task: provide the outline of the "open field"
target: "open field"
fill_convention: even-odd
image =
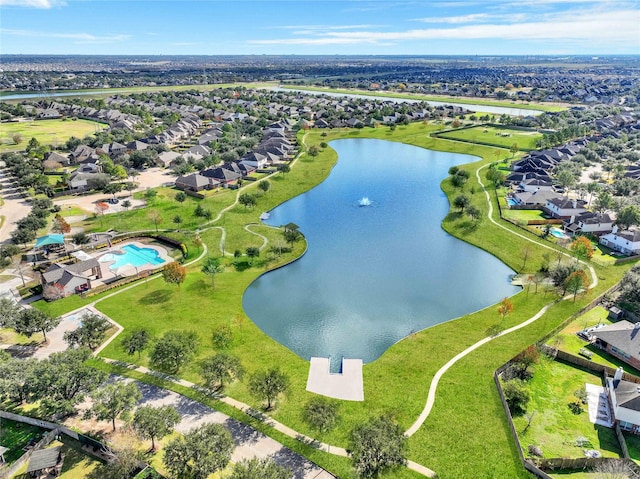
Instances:
[[[451,358],[487,335],[486,330],[499,321],[495,306],[414,334],[393,346],[378,359],[364,367],[365,401],[360,403],[342,403],[340,407],[341,422],[335,430],[319,436],[305,424],[301,417],[302,408],[311,395],[305,391],[308,363],[263,334],[243,313],[241,300],[245,288],[262,272],[300,254],[305,248],[301,241],[292,255],[264,264],[262,255],[251,268],[236,271],[230,258],[226,260],[226,271],[216,276],[214,289],[196,265],[190,267],[186,282],[179,288],[167,285],[159,279],[149,281],[98,303],[96,307],[125,327],[125,333],[135,327],[147,327],[155,338],[169,329],[195,330],[201,335],[200,359],[212,353],[210,330],[221,324],[231,325],[235,335],[228,352],[241,358],[249,373],[278,364],[291,378],[291,391],[273,414],[275,418],[296,430],[332,444],[345,446],[350,428],[372,416],[391,412],[402,427],[407,429],[422,411],[431,378]],[[576,302],[559,302],[537,321],[515,333],[499,337],[458,361],[443,377],[439,386],[433,411],[424,424],[410,440],[409,458],[435,470],[441,478],[528,477],[519,463],[492,377],[494,370],[529,345],[539,340],[550,330],[616,282],[631,265],[596,267],[599,283],[596,290],[578,297]],[[456,212],[450,212],[443,221],[444,229],[455,236],[489,251],[514,269],[521,269],[524,240],[511,233],[527,234],[507,223],[502,223],[505,229],[496,227],[487,218],[488,202],[475,175],[476,170],[496,160],[493,148],[429,137],[437,126],[413,124],[391,130],[387,128],[333,131],[329,132],[311,131],[304,137],[307,146],[339,138],[376,138],[402,142],[432,149],[470,154],[473,162],[461,166],[472,174],[464,189],[484,217],[476,223]],[[262,243],[260,239],[244,230],[245,224],[257,221],[259,214],[321,182],[328,174],[337,159],[334,149],[326,148],[315,159],[304,155],[287,175],[279,174],[271,178],[272,187],[266,195],[257,196],[257,206],[251,209],[235,206],[213,225],[226,229],[226,251]],[[514,312],[506,317],[500,327],[507,328],[530,318],[556,296],[540,292],[513,296]],[[85,299],[74,297],[48,304],[36,303],[38,307],[58,315],[99,297]],[[125,355],[119,337],[103,351],[102,356],[148,365],[148,355],[144,352],[141,358]],[[245,383],[234,383],[227,388],[228,395],[257,407],[261,406],[249,395]],[[547,249],[530,242],[527,271],[537,271]],[[213,255],[219,250],[221,230],[212,229],[199,233]],[[214,215],[235,198],[230,191],[228,198],[214,197],[215,203],[206,203]],[[202,382],[194,362],[181,371],[180,376],[197,383]],[[445,179],[441,186],[450,199],[461,193]],[[279,231],[260,227],[271,243],[278,240]],[[325,454],[318,453],[318,463],[332,470]],[[117,218],[103,217],[103,228],[111,227]],[[159,201],[175,202],[167,191]],[[533,233],[528,239],[538,241]],[[504,149],[504,158],[511,155]]]
[[[405,93],[399,93],[388,91],[375,91],[351,89],[341,89],[303,85],[280,85],[280,87],[290,89],[296,89],[358,95],[362,95],[397,98],[454,103],[516,108],[526,110],[559,111],[565,110],[569,105],[564,105],[537,103],[520,103],[516,101],[485,100],[477,98],[469,98],[441,95],[428,95]]]
[[[8,122],[0,123],[0,153],[12,151],[24,150],[31,138],[36,138],[40,144],[47,145],[62,145],[72,136],[80,138],[94,133],[98,130],[102,130],[105,126],[104,124],[87,120],[53,119],[51,120],[41,120],[14,122]],[[22,141],[16,145],[11,137],[17,134],[21,135]]]
[[[512,145],[517,144],[520,150],[532,150],[536,148],[536,140],[542,138],[542,134],[536,131],[525,131],[506,127],[486,126],[475,127],[456,130],[437,134],[438,137],[455,140],[465,141],[473,143],[491,146],[495,146],[509,149]]]

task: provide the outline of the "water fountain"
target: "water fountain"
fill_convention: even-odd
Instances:
[[[368,197],[364,197],[359,200],[359,206],[363,207],[364,206],[370,206],[371,204],[371,203]]]

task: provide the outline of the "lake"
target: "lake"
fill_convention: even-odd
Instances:
[[[334,368],[342,357],[362,359],[365,363],[373,361],[394,343],[415,332],[486,307],[518,292],[521,288],[510,285],[509,276],[514,272],[493,256],[446,233],[439,225],[449,210],[447,199],[439,186],[450,166],[475,161],[473,156],[433,151],[399,143],[369,139],[350,139],[330,142],[340,158],[327,179],[315,188],[275,208],[266,222],[277,227],[292,222],[299,226],[308,243],[307,253],[297,261],[283,268],[264,274],[253,282],[244,294],[243,306],[248,316],[268,335],[304,358],[331,356]],[[359,206],[361,198],[368,198],[371,206]]]

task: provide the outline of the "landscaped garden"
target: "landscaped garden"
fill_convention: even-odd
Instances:
[[[31,138],[36,138],[41,145],[62,145],[72,136],[79,138],[95,133],[98,130],[102,130],[106,125],[92,121],[77,119],[78,120],[66,119],[53,119],[49,120],[38,120],[19,122],[3,122],[0,132],[0,153],[23,150]],[[19,144],[14,140],[20,138]]]
[[[0,418],[0,445],[9,449],[4,454],[4,458],[7,464],[11,464],[21,457],[25,453],[25,449],[28,445],[32,445],[39,441],[46,432],[38,427],[6,419]]]
[[[224,272],[215,275],[215,287],[201,271],[201,262],[188,267],[186,279],[179,288],[155,278],[97,303],[97,308],[124,326],[125,332],[101,352],[103,356],[148,366],[149,352],[128,356],[121,343],[134,328],[145,328],[155,340],[171,329],[194,331],[200,340],[195,362],[185,365],[178,375],[201,384],[198,362],[216,351],[211,337],[216,329],[229,326],[233,336],[224,349],[229,354],[239,357],[249,373],[277,365],[291,378],[290,392],[270,415],[298,431],[332,444],[345,446],[351,429],[371,417],[391,413],[403,429],[407,429],[423,410],[431,378],[449,359],[486,336],[490,328],[504,329],[523,322],[555,299],[555,295],[541,292],[513,296],[513,312],[502,317],[494,306],[412,335],[390,348],[382,357],[364,367],[365,402],[341,402],[338,427],[320,434],[303,421],[302,409],[313,395],[305,391],[309,363],[266,336],[246,317],[242,309],[242,293],[260,273],[294,259],[304,251],[304,240],[293,244],[294,250],[281,256],[267,246],[257,258],[224,256]],[[563,301],[553,305],[545,316],[516,333],[501,336],[461,359],[441,378],[433,412],[409,442],[409,458],[438,472],[440,477],[475,478],[480,476],[507,477],[527,477],[518,460],[492,377],[494,370],[533,343],[618,280],[631,265],[595,266],[599,285],[573,302]],[[169,234],[185,239],[191,252],[190,258],[195,257],[194,235],[183,230],[197,226],[210,255],[219,257],[223,228],[225,232],[224,250],[230,253],[262,246],[263,240],[245,229],[247,223],[259,223],[258,215],[323,181],[337,159],[334,150],[324,147],[316,157],[302,155],[290,173],[270,176],[271,188],[263,195],[252,185],[239,191],[255,193],[256,205],[250,208],[237,204],[212,224],[193,214],[198,204],[210,210],[212,219],[236,198],[233,192],[225,191],[204,200],[187,199],[181,204],[174,199],[175,191],[162,188],[149,208],[96,218],[89,227],[97,229],[155,229],[148,212],[156,208],[165,221],[158,226],[179,229],[168,224],[174,215],[184,215],[181,231]],[[460,167],[471,174],[463,187],[456,187],[446,178],[441,185],[451,200],[464,193],[481,214],[477,220],[452,209],[442,223],[446,231],[492,253],[515,270],[523,268],[523,239],[512,233],[527,234],[507,222],[495,227],[488,219],[489,204],[475,173],[477,169],[484,184],[485,166],[496,160],[495,148],[431,138],[429,134],[437,129],[436,125],[414,124],[391,129],[385,128],[323,132],[313,130],[303,137],[307,147],[338,138],[374,138],[405,142],[426,148],[470,154],[484,159]],[[36,303],[37,307],[59,314],[106,295],[89,298],[74,297],[51,303]],[[536,272],[551,247],[529,242],[525,270]],[[311,459],[346,478],[351,476],[344,463],[317,451]],[[225,394],[260,408],[244,382],[235,382],[226,387]],[[282,230],[256,225],[253,230],[266,236],[270,246],[284,241]],[[403,469],[392,477],[414,477],[414,473]],[[465,448],[458,447],[463,437]],[[491,194],[496,219],[495,200]]]

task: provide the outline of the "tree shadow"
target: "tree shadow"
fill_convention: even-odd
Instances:
[[[224,424],[231,433],[236,446],[250,445],[254,445],[261,439],[266,437],[259,431],[232,418],[228,418]]]
[[[314,464],[287,448],[283,447],[272,456],[271,456],[275,463],[289,470],[293,479],[304,479],[310,471],[316,468]]]
[[[185,289],[189,291],[202,292],[209,291],[213,291],[214,289],[213,285],[212,285],[210,280],[200,279],[194,282],[189,284]]]
[[[238,261],[235,261],[234,264],[236,271],[240,272],[244,271],[248,269],[252,266],[250,262],[246,260],[242,260]]]
[[[173,294],[173,291],[166,289],[162,290],[158,290],[151,292],[139,299],[139,303],[144,304],[151,304],[164,303],[170,300]]]
[[[477,230],[479,223],[479,221],[467,220],[460,223],[460,228],[462,233],[465,234],[469,234]]]

